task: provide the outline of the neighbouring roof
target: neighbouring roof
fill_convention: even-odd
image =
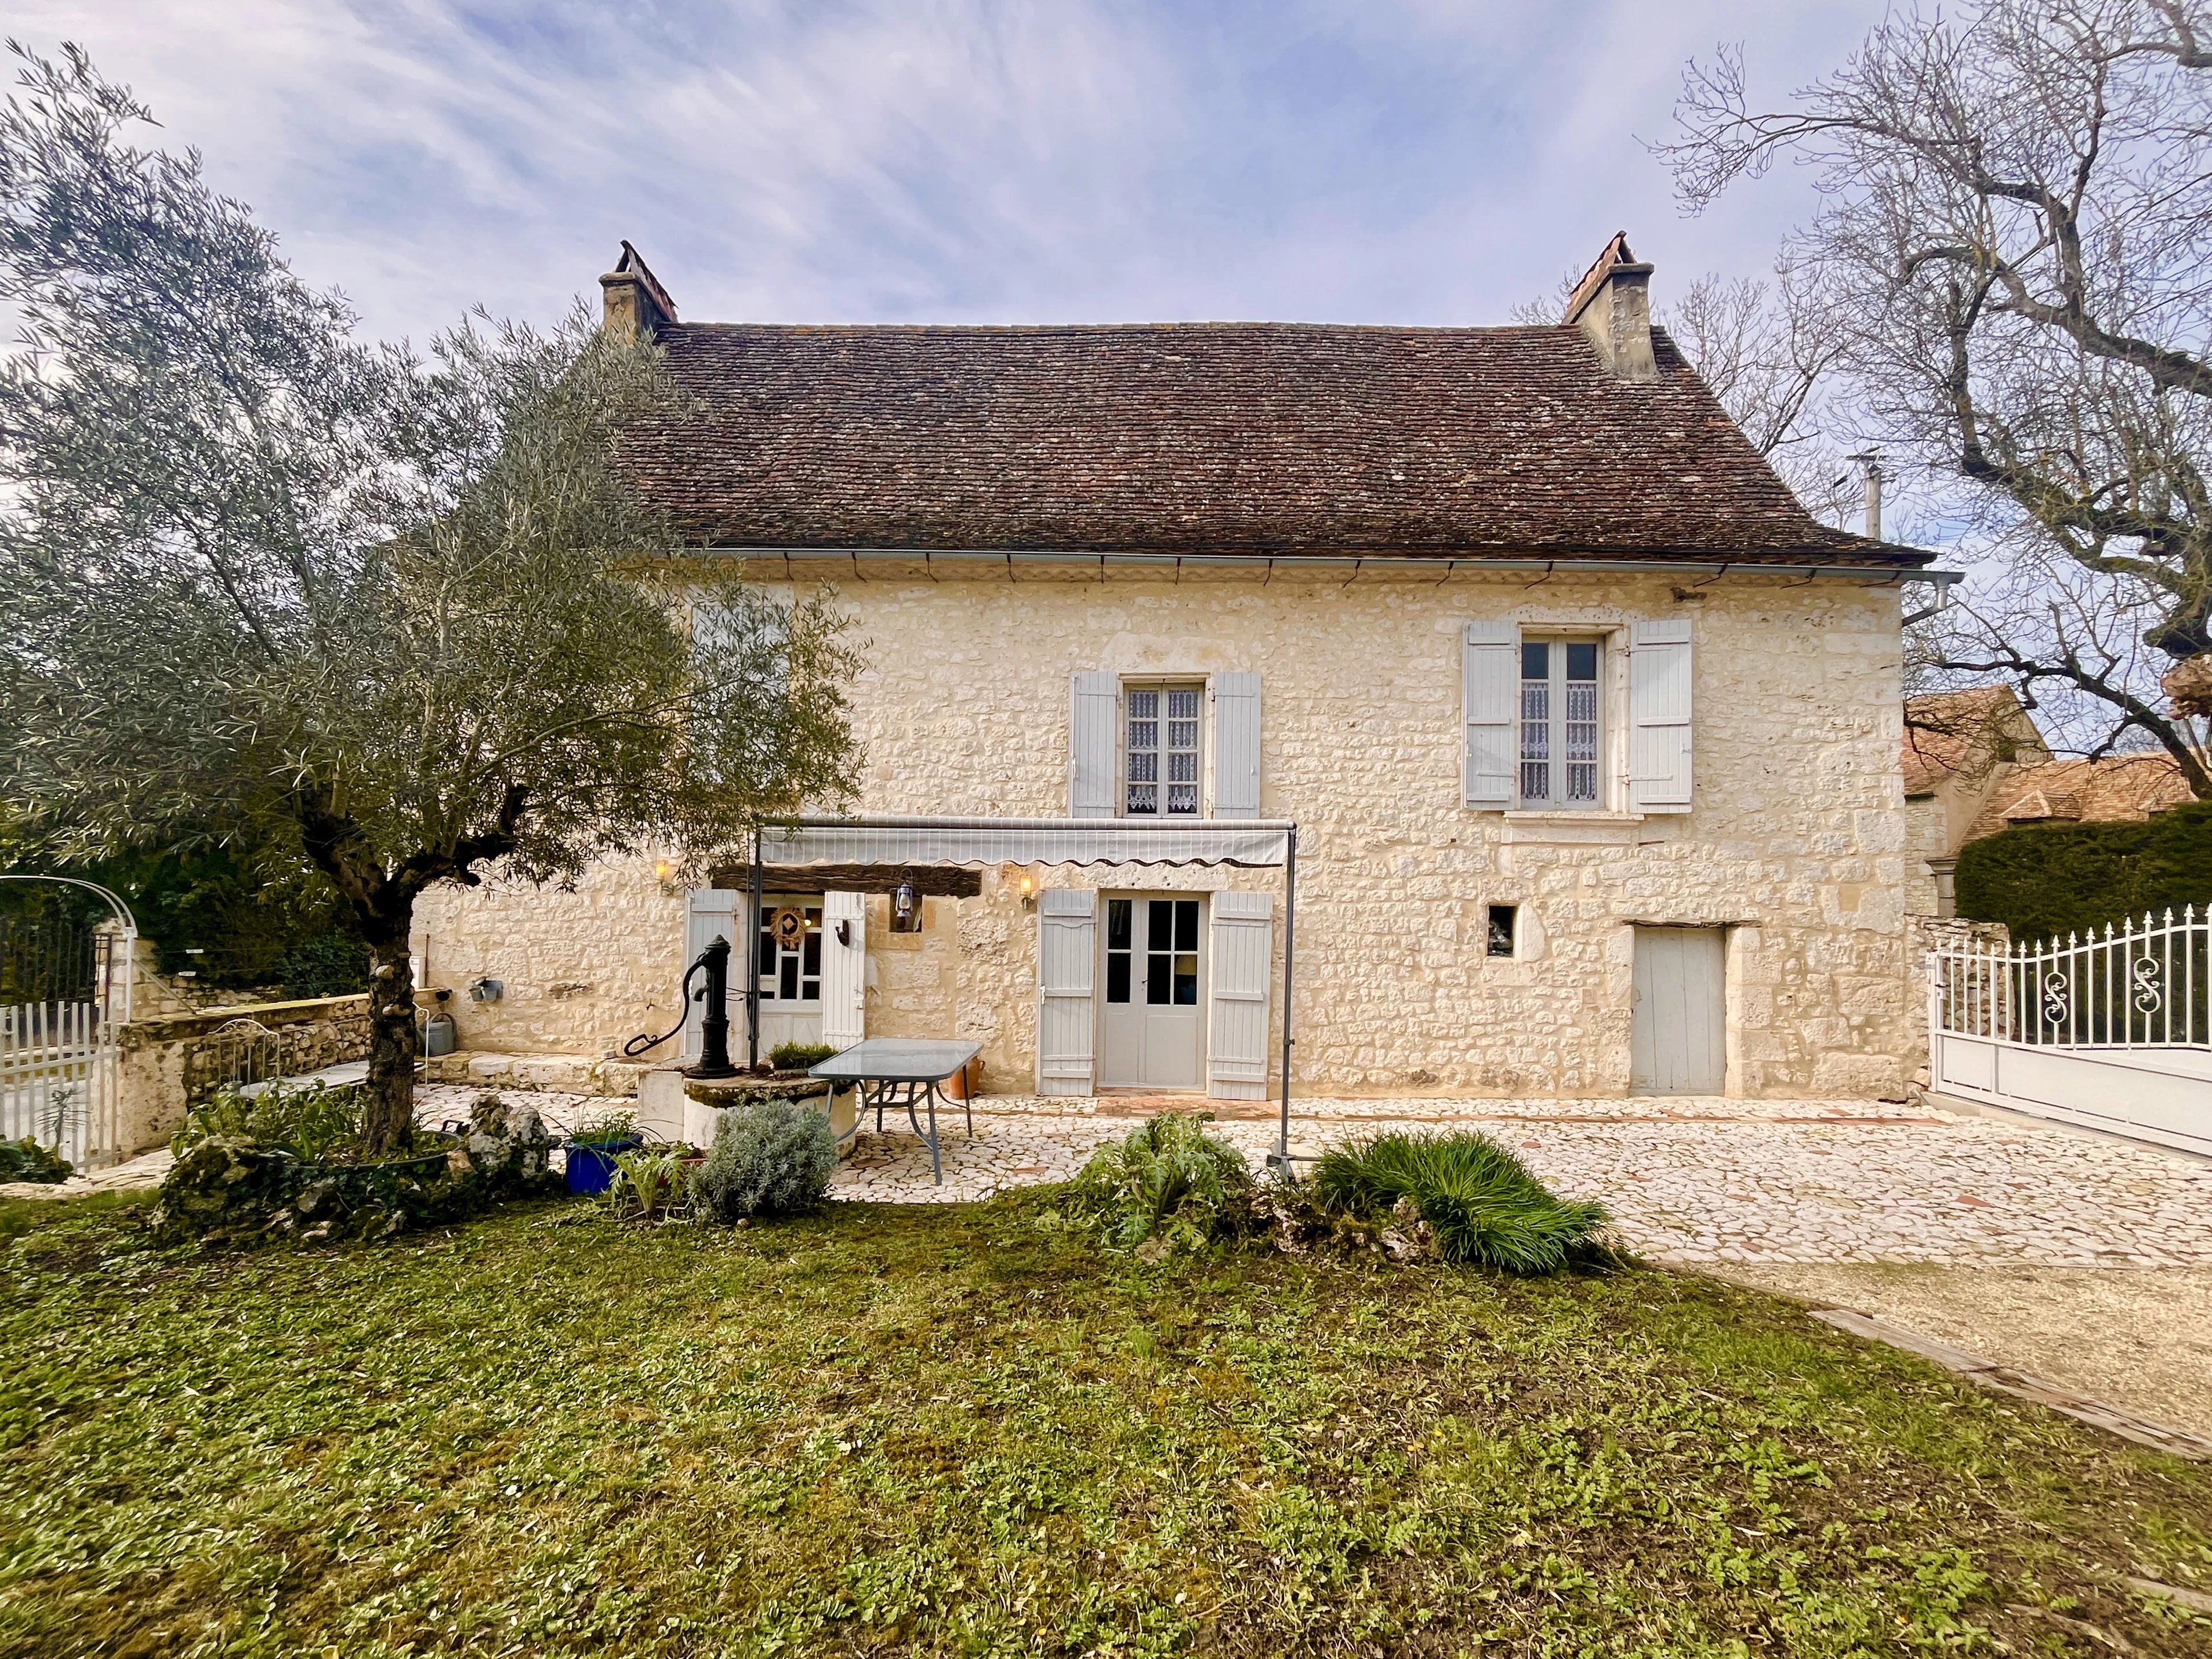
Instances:
[[[2048,758],[2043,740],[2010,685],[1996,685],[1924,695],[1906,699],[1900,755],[1907,797],[1929,795],[1947,780],[1972,766],[1975,778],[1987,777],[1990,768],[2028,746],[2033,759]]]
[[[2002,769],[1980,813],[1968,828],[1962,840],[1972,842],[2021,823],[2058,821],[2142,821],[2154,812],[2191,799],[2191,792],[2174,758],[2162,750],[2144,753],[2008,765]]]
[[[1806,514],[1662,334],[1656,331],[1656,385],[1618,380],[1573,325],[1445,329],[1237,323],[1012,327],[672,325],[660,331],[673,380],[697,404],[688,416],[633,430],[623,451],[634,477],[702,544],[728,546],[1507,556],[1920,568],[1933,556],[1823,527]]]

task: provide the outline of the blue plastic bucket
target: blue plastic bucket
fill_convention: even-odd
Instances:
[[[586,1146],[571,1141],[566,1146],[565,1182],[568,1192],[574,1195],[596,1195],[605,1193],[612,1184],[618,1172],[614,1155],[635,1150],[643,1144],[641,1137],[632,1137],[618,1141]]]

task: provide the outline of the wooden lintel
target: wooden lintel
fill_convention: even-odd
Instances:
[[[969,897],[981,894],[981,872],[978,870],[942,866],[884,865],[766,866],[763,869],[763,892],[814,892],[841,891],[888,895],[903,882],[910,883],[921,896]],[[752,876],[750,865],[718,867],[709,873],[714,887],[749,891]]]

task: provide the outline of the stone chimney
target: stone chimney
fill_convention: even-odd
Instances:
[[[599,277],[603,291],[603,326],[635,337],[640,333],[651,339],[678,321],[675,305],[629,242],[625,239],[621,245],[622,252],[614,270]]]
[[[1652,264],[1634,261],[1623,233],[1618,233],[1571,292],[1563,321],[1578,325],[1594,344],[1613,376],[1626,382],[1655,383],[1659,379],[1653,351],[1648,292]]]

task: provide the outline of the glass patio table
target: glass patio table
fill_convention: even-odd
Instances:
[[[854,1091],[858,1100],[854,1127],[848,1134],[857,1134],[863,1115],[872,1105],[877,1115],[877,1133],[881,1133],[884,1107],[905,1107],[915,1134],[927,1142],[932,1156],[933,1180],[943,1184],[936,1113],[939,1085],[965,1066],[980,1051],[980,1042],[901,1038],[870,1038],[811,1067],[809,1075],[830,1082],[832,1100],[847,1088]],[[969,1138],[973,1139],[972,1109],[962,1091]],[[927,1107],[928,1127],[925,1133],[917,1115],[917,1105]]]

